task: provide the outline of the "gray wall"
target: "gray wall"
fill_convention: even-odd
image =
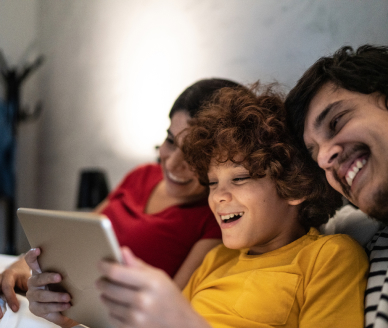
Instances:
[[[388,45],[388,0],[365,1],[355,0],[149,0],[42,0],[30,1],[0,0],[0,27],[7,32],[4,40],[0,34],[0,45],[10,57],[18,57],[28,42],[37,36],[39,50],[46,55],[47,61],[35,78],[36,94],[29,94],[32,100],[39,98],[44,101],[44,111],[39,121],[21,129],[18,164],[19,176],[19,206],[34,206],[44,208],[71,210],[75,208],[79,169],[86,167],[101,167],[106,170],[112,187],[117,184],[126,172],[137,164],[155,159],[154,146],[163,140],[168,123],[168,111],[176,96],[189,84],[203,77],[223,77],[250,84],[260,78],[264,82],[280,81],[288,89],[292,86],[308,66],[321,56],[332,52],[344,44],[356,46],[367,43]],[[26,41],[19,37],[14,40],[14,33],[29,35]],[[28,18],[24,18],[28,6]],[[2,22],[6,16],[7,24]]]

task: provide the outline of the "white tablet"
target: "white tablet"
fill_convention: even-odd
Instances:
[[[110,326],[107,309],[101,304],[99,291],[95,288],[95,281],[100,277],[97,267],[97,262],[102,259],[106,259],[121,262],[121,255],[118,243],[110,222],[105,216],[93,213],[44,210],[21,208],[17,210],[17,214],[31,247],[35,248],[39,247],[42,251],[38,261],[43,272],[59,272],[63,278],[60,286],[52,285],[52,290],[66,290],[72,297],[72,307],[62,313],[78,322],[93,328],[105,328]]]

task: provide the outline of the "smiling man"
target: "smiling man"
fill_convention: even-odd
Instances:
[[[330,185],[370,216],[385,224],[372,239],[367,248],[370,253],[371,266],[366,294],[366,328],[388,327],[388,228],[384,226],[388,221],[388,47],[364,45],[355,51],[350,47],[343,47],[332,56],[321,58],[309,68],[289,94],[286,101],[289,123],[299,140],[309,152],[312,158],[322,169]]]

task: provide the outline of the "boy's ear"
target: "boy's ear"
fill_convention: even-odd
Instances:
[[[301,199],[289,200],[288,203],[289,205],[293,205],[295,206],[300,204],[304,202],[306,198],[305,197]]]

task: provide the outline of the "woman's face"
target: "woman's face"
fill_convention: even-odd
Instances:
[[[189,114],[184,111],[178,111],[172,116],[170,126],[167,132],[167,137],[159,149],[162,168],[165,182],[166,190],[169,196],[175,197],[181,199],[185,202],[193,201],[205,196],[206,188],[200,184],[198,179],[187,163],[184,159],[183,154],[179,146],[185,133],[180,134],[177,138],[177,135],[187,127],[187,123],[190,118]]]

